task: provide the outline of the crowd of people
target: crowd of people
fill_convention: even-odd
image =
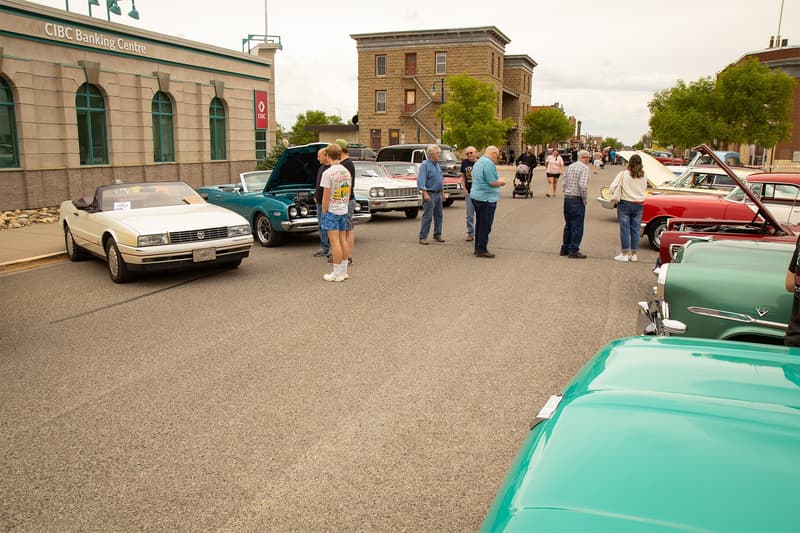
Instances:
[[[324,281],[339,282],[349,278],[348,269],[355,245],[355,236],[353,227],[355,168],[348,155],[348,142],[340,139],[317,152],[320,166],[317,176],[315,198],[319,220],[320,248],[314,255],[328,258],[333,270],[323,275]],[[564,225],[560,255],[575,259],[587,259],[579,249],[583,238],[589,179],[593,166],[595,174],[607,162],[617,163],[615,150],[598,151],[578,150],[573,155],[573,164],[566,165],[562,154],[556,149],[551,149],[544,159],[547,187],[546,197],[556,199],[559,180],[563,177],[562,184]],[[501,150],[494,146],[487,146],[480,157],[475,146],[468,146],[463,151],[460,175],[465,192],[466,241],[474,243],[474,256],[480,258],[494,258],[495,254],[489,250],[488,245],[501,188],[508,183],[499,174],[497,166],[502,156]],[[609,188],[618,213],[621,252],[613,259],[624,262],[636,262],[643,202],[647,183],[640,156],[633,155],[624,170],[618,173]],[[433,143],[426,148],[427,157],[418,169],[417,184],[423,198],[422,214],[418,237],[419,245],[431,245],[430,235],[435,243],[446,243],[443,233],[443,208],[444,192],[442,171],[438,163],[442,149]],[[540,159],[528,145],[526,151],[510,162],[532,174]]]

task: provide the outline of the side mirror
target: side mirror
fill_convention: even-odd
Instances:
[[[204,192],[200,193],[199,194],[203,199],[207,201],[208,199],[208,194]]]
[[[80,199],[73,200],[73,204],[77,209],[82,210],[88,210],[91,206],[91,204],[87,202],[84,198],[80,198]]]

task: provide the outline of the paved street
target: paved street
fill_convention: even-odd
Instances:
[[[417,245],[419,220],[406,220],[401,213],[376,216],[374,221],[359,227],[350,280],[343,283],[322,282],[327,263],[310,255],[318,246],[317,235],[297,238],[278,248],[259,248],[235,271],[198,271],[152,276],[122,286],[111,283],[101,261],[64,262],[0,276],[0,297],[5,311],[0,336],[0,530],[267,530],[476,531],[534,415],[549,395],[557,392],[598,348],[612,339],[635,333],[635,303],[656,280],[650,271],[657,255],[642,240],[638,264],[614,262],[620,242],[614,212],[602,209],[593,199],[621,167],[610,167],[593,176],[582,260],[560,257],[562,198],[544,198],[544,169],[536,168],[533,199],[511,199],[511,185],[505,188],[489,243],[496,259],[473,258],[471,243],[464,242],[464,203],[445,209],[445,244]]]

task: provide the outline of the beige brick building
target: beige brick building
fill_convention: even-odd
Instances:
[[[224,49],[19,0],[0,0],[0,210],[58,205],[62,200],[92,194],[95,188],[114,179],[155,181],[181,179],[193,186],[230,182],[240,171],[255,169],[256,159],[265,156],[275,119],[273,61],[280,39],[267,39],[247,53]]]
[[[386,145],[402,143],[432,143],[440,140],[443,130],[442,124],[435,114],[447,92],[447,76],[464,73],[494,85],[497,96],[496,117],[500,119],[511,117],[517,126],[509,132],[506,149],[511,148],[518,154],[522,144],[520,126],[531,102],[533,69],[538,64],[526,55],[505,55],[505,47],[511,40],[495,27],[478,27],[457,29],[408,31],[350,35],[357,42],[358,60],[358,97],[359,139],[375,150]]]

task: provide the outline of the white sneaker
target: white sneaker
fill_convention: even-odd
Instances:
[[[631,254],[628,260],[632,262],[638,262],[638,259],[636,254]]]
[[[323,279],[326,281],[331,282],[341,282],[345,280],[345,276],[341,275],[335,275],[332,273],[327,273],[323,275]]]
[[[613,258],[614,260],[623,262],[627,262],[629,261],[629,257],[627,255],[619,254]]]

